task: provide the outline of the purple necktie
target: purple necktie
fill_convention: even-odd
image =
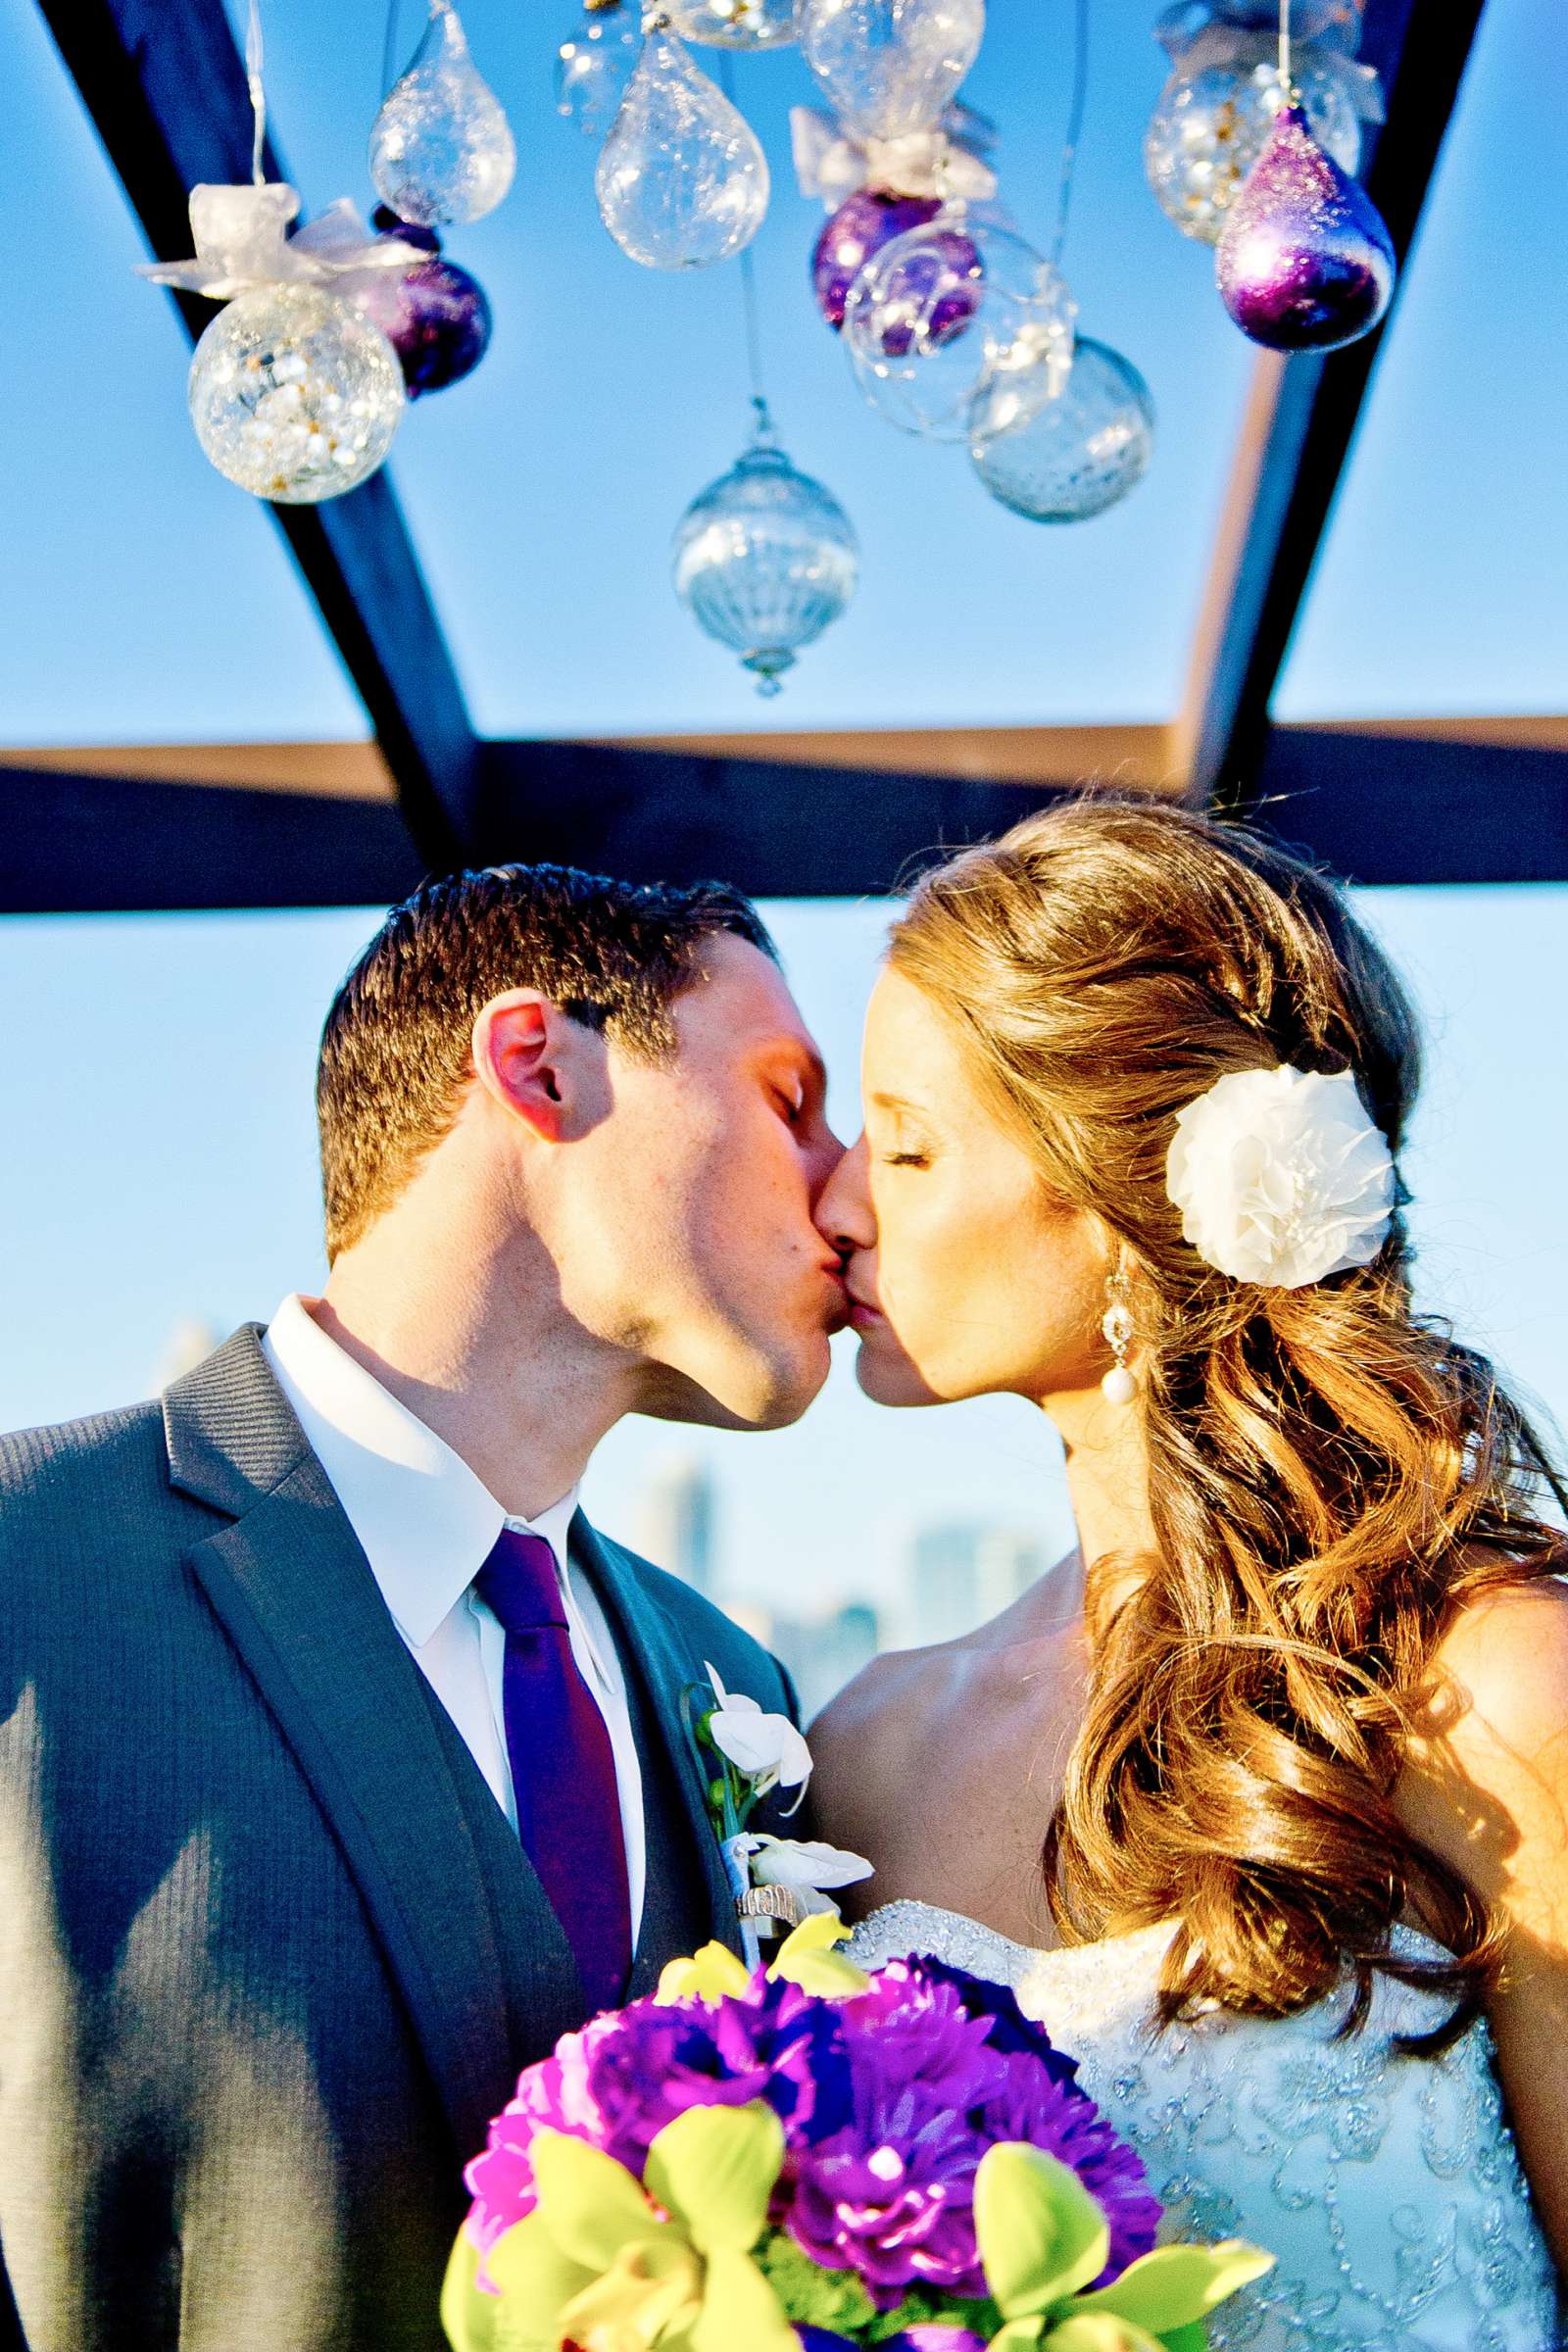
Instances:
[[[520,1838],[574,1954],[592,2014],[619,2003],[631,1962],[628,1878],[613,1753],[609,1730],[573,1657],[556,1556],[546,1538],[504,1528],[473,1586],[505,1629],[504,1720]]]

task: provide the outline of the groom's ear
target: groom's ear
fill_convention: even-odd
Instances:
[[[605,1069],[605,1041],[595,1030],[573,1019],[550,999],[533,990],[514,989],[488,1001],[475,1019],[472,1041],[473,1066],[479,1084],[498,1106],[519,1119],[542,1141],[557,1143],[585,1133],[610,1106]]]

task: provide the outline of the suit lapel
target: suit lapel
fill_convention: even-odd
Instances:
[[[708,1815],[706,1776],[686,1727],[683,1695],[694,1687],[707,1687],[707,1669],[618,1546],[598,1535],[579,1510],[570,1529],[571,1552],[598,1592],[628,1679],[633,1720],[643,1770],[647,1831],[647,1892],[630,1988],[633,1997],[649,1989],[673,1950],[689,1945],[668,1898],[678,1880],[697,1874],[701,1936],[716,1937],[739,1951],[738,1923],[717,1837]],[[674,1791],[675,1819],[659,1800],[662,1789]],[[677,1936],[672,1950],[667,1943],[673,1927]]]
[[[461,2157],[475,2154],[514,2074],[502,1957],[478,1851],[416,1665],[397,1632],[349,1522],[271,1376],[251,1326],[165,1399],[173,1482],[237,1515],[192,1550],[188,1561],[286,1739],[357,1881],[447,2113]],[[509,1956],[516,2009],[532,2008],[558,2032],[581,2020],[581,1996],[568,1946],[516,1841],[512,1842],[522,1933]]]

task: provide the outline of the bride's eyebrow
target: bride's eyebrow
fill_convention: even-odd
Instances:
[[[893,1094],[874,1092],[867,1098],[869,1102],[880,1108],[897,1111],[902,1110],[921,1113],[924,1106]]]

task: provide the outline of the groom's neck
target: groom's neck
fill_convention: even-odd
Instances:
[[[381,1225],[335,1261],[324,1294],[310,1309],[322,1330],[467,1463],[508,1514],[532,1520],[579,1484],[595,1446],[630,1406],[629,1382],[618,1352],[596,1342],[565,1314],[552,1268],[533,1265],[525,1251],[419,1248],[415,1237],[384,1232]]]

